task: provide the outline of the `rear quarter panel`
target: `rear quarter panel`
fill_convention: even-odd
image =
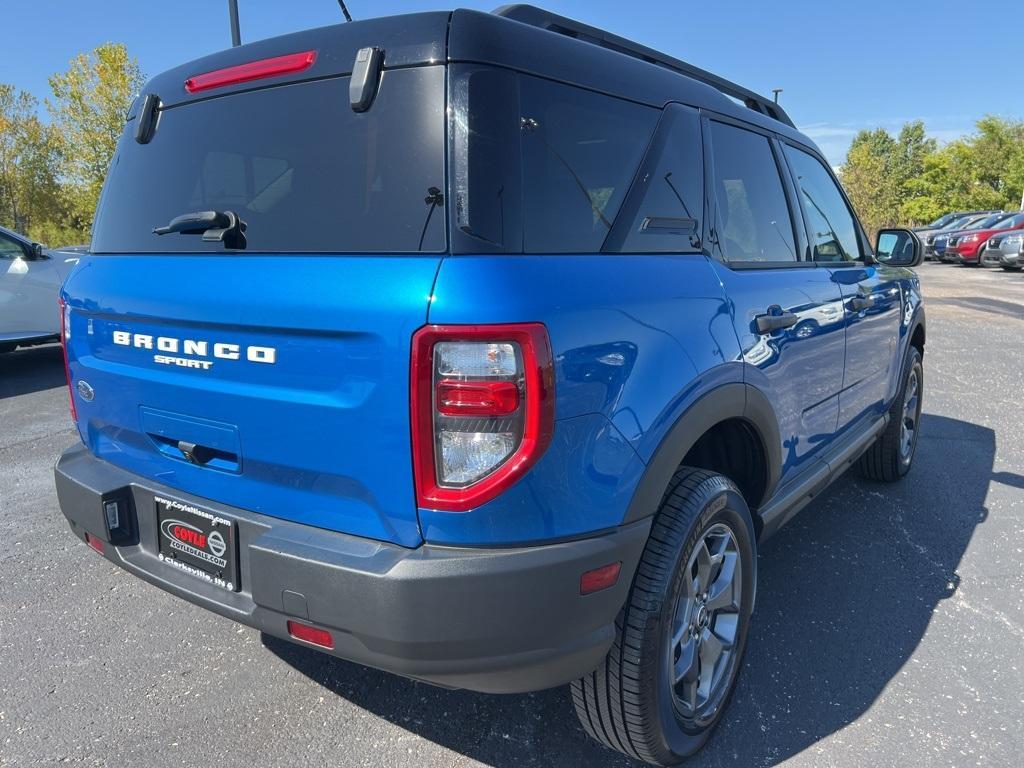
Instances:
[[[556,370],[555,440],[531,472],[502,496],[468,513],[418,510],[425,540],[442,543],[497,545],[567,538],[620,525],[645,467],[670,427],[700,395],[725,383],[742,381],[743,371],[728,302],[708,261],[701,255],[606,255],[451,256],[442,263],[431,301],[430,324],[544,322],[551,338]]]

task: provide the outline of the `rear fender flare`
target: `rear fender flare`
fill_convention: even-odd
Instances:
[[[723,385],[708,392],[693,403],[667,432],[649,461],[628,508],[624,523],[628,523],[653,515],[660,506],[673,475],[691,448],[702,435],[718,423],[731,419],[741,419],[751,426],[760,439],[767,459],[766,464],[765,493],[758,506],[771,497],[779,480],[782,464],[781,440],[776,415],[767,397],[759,390],[748,384],[735,382]]]

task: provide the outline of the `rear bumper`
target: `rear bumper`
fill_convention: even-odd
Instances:
[[[57,463],[55,475],[60,507],[79,539],[87,532],[105,541],[104,556],[120,567],[181,598],[269,634],[294,641],[287,632],[287,620],[299,619],[330,631],[335,643],[331,655],[444,686],[499,693],[538,690],[569,682],[594,668],[604,657],[614,637],[614,621],[624,601],[649,532],[649,519],[588,539],[516,549],[470,549],[424,545],[414,549],[291,523],[181,494],[97,459],[81,445],[66,450]],[[211,511],[238,523],[239,591],[232,593],[159,561],[154,496],[158,493]],[[100,502],[113,494],[130,500],[136,534],[121,546],[110,545]],[[623,566],[617,585],[585,597],[579,594],[580,574],[618,560]]]

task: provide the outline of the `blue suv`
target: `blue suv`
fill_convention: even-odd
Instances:
[[[712,74],[597,29],[524,5],[489,14],[462,10],[365,21],[283,36],[224,51],[156,76],[132,107],[98,207],[91,247],[62,289],[63,329],[72,411],[82,441],[62,454],[55,471],[60,505],[74,533],[119,567],[175,595],[264,632],[346,659],[440,685],[486,692],[523,692],[569,683],[585,731],[612,748],[655,764],[674,764],[699,748],[721,717],[740,668],[755,602],[756,547],[854,463],[872,480],[897,481],[911,466],[920,429],[925,325],[918,278],[921,244],[909,230],[883,230],[873,248],[824,158],[777,104]]]

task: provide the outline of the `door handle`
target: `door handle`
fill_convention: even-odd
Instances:
[[[875,305],[875,301],[873,297],[856,296],[851,299],[850,304],[851,309],[859,312],[871,308]]]
[[[782,311],[778,304],[768,308],[768,313],[759,315],[754,318],[756,328],[759,333],[766,333],[778,330],[789,328],[797,324],[799,320],[797,315],[789,311]]]

